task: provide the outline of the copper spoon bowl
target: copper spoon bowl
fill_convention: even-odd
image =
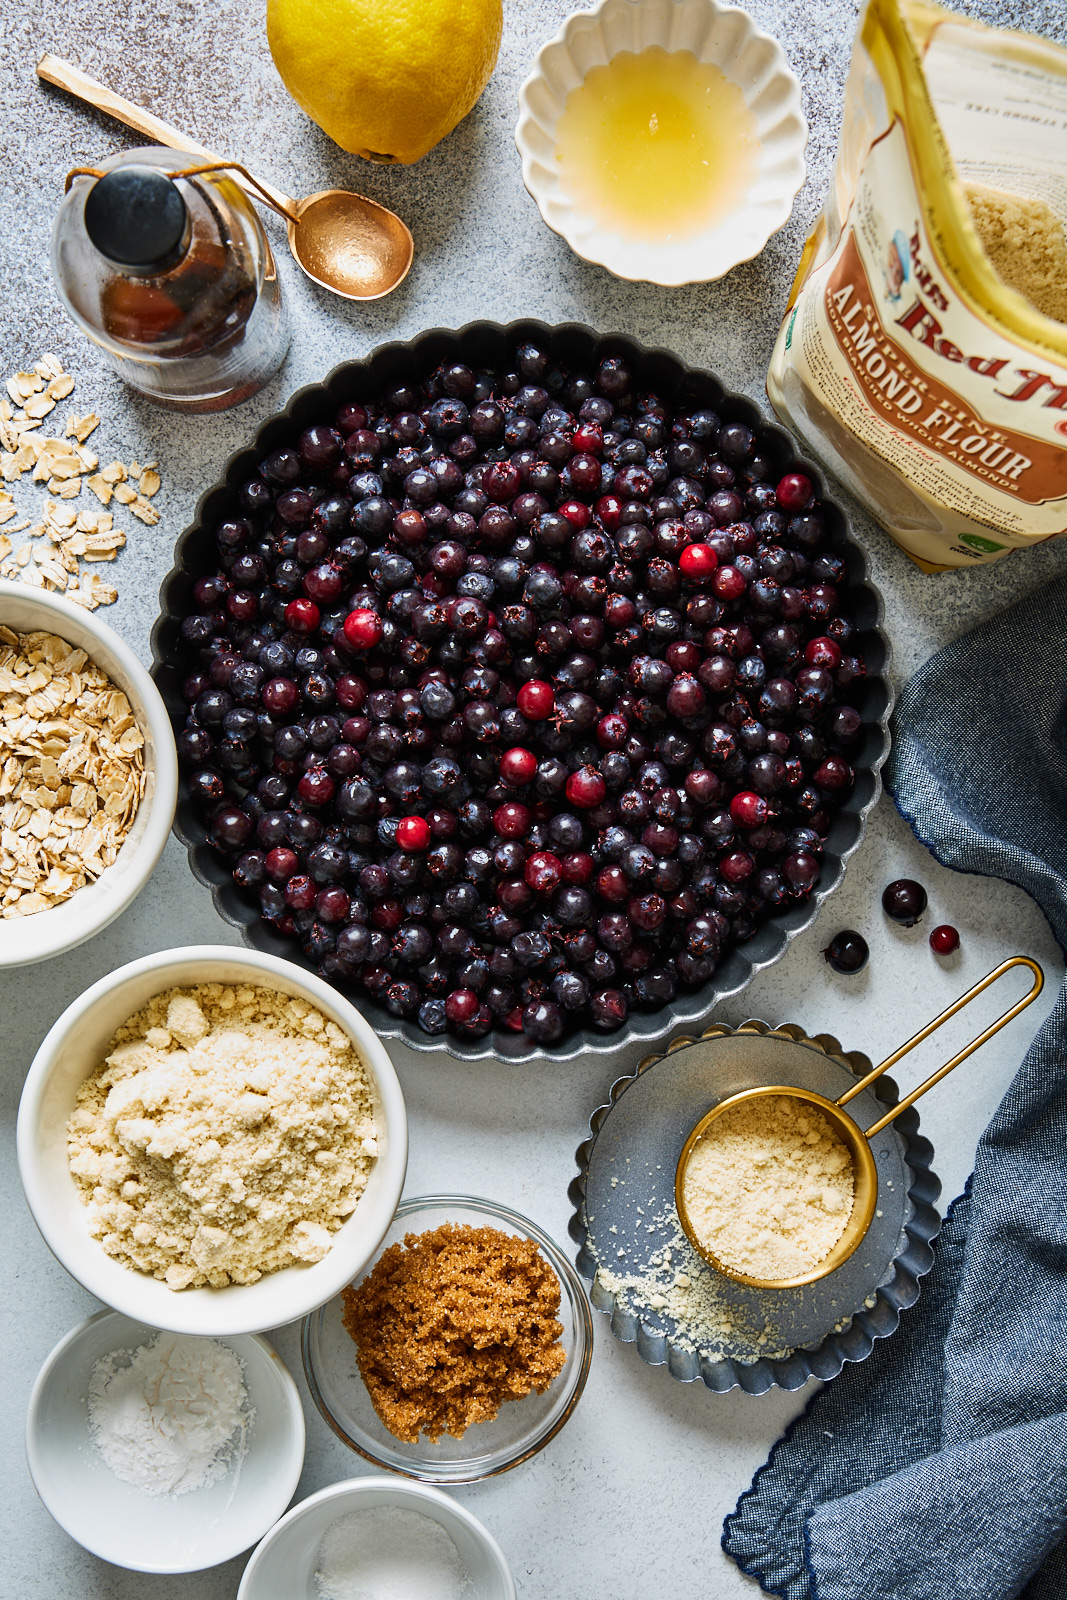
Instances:
[[[391,210],[368,198],[346,190],[330,189],[295,200],[240,166],[211,152],[150,113],[128,101],[62,59],[46,54],[37,65],[37,75],[157,143],[197,157],[208,167],[230,167],[253,197],[261,198],[286,219],[290,253],[311,281],[345,298],[360,301],[380,298],[394,290],[405,278],[412,264],[415,248],[409,228]]]

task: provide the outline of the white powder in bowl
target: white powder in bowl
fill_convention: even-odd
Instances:
[[[685,1207],[698,1241],[725,1265],[746,1276],[767,1280],[782,1280],[803,1275],[825,1259],[844,1231],[852,1210],[854,1185],[850,1153],[822,1112],[810,1103],[789,1095],[768,1095],[741,1102],[715,1119],[691,1150],[682,1185]]]
[[[377,1506],[343,1516],[329,1528],[321,1541],[315,1578],[320,1600],[459,1600],[470,1591],[470,1578],[451,1537],[435,1520],[416,1512],[392,1506]]]
[[[233,1470],[238,1472],[247,1450],[247,1435],[254,1418],[243,1379],[241,1361],[229,1347],[215,1340],[163,1332],[135,1351],[117,1350],[99,1359],[93,1367],[88,1390],[88,1419],[91,1438],[115,1476],[149,1496],[184,1494],[216,1483]]]

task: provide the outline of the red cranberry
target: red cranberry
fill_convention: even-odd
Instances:
[[[718,558],[714,550],[707,544],[691,544],[682,550],[678,558],[678,566],[685,578],[694,583],[705,583],[711,580],[718,567]]]
[[[275,715],[285,715],[294,710],[300,699],[299,688],[295,682],[288,678],[280,677],[269,680],[260,691],[260,698],[265,709]]]
[[[603,777],[593,766],[583,766],[570,775],[566,783],[566,796],[571,804],[583,809],[590,809],[599,805],[605,799],[607,788]]]
[[[384,626],[382,619],[373,610],[358,608],[353,610],[346,616],[343,626],[344,635],[350,646],[359,651],[369,650],[379,643],[383,636]]]
[[[711,586],[720,599],[731,601],[738,600],[747,588],[746,579],[736,566],[727,565],[718,568],[711,576]]]
[[[744,882],[750,877],[755,867],[754,859],[746,850],[735,850],[719,858],[718,871],[724,882],[732,885]]]
[[[285,609],[286,626],[294,632],[302,634],[311,634],[319,627],[320,613],[318,606],[310,599],[296,599],[288,603]]]
[[[334,779],[324,767],[312,767],[307,770],[300,779],[297,786],[299,795],[307,804],[317,807],[326,805],[333,799],[336,789]]]
[[[805,647],[804,655],[808,666],[830,670],[835,669],[840,665],[842,654],[840,647],[832,638],[821,636],[809,641]]]
[[[588,506],[582,502],[574,500],[566,500],[559,505],[558,511],[576,530],[581,531],[588,527],[591,520],[592,514]]]
[[[555,707],[555,695],[552,685],[542,680],[535,679],[527,682],[518,690],[516,702],[521,713],[531,721],[542,721],[550,717]]]
[[[946,955],[954,953],[960,947],[960,935],[954,927],[946,924],[938,926],[932,930],[929,939],[930,947],[939,955]]]
[[[524,878],[527,885],[537,893],[547,893],[556,889],[560,884],[562,877],[562,865],[558,857],[550,852],[542,851],[534,851],[527,859],[524,869]]]
[[[775,491],[778,503],[785,511],[798,512],[807,507],[813,496],[813,487],[810,480],[804,474],[792,473],[786,475],[779,481]]]
[[[561,874],[563,881],[569,884],[581,886],[588,882],[592,875],[595,865],[593,857],[585,852],[572,852],[561,859]]]
[[[428,849],[431,836],[430,824],[421,816],[411,816],[402,819],[397,825],[396,834],[396,843],[400,849],[409,852],[421,852]]]
[[[748,829],[760,827],[765,823],[769,814],[768,801],[762,796],[752,791],[743,791],[736,794],[730,802],[730,815],[738,826]]]
[[[532,815],[527,807],[517,802],[505,802],[493,812],[493,826],[498,835],[505,839],[520,839],[526,836],[532,824]]]
[[[502,755],[499,762],[499,772],[502,782],[513,787],[521,787],[531,782],[537,771],[537,758],[533,753],[523,747],[513,747]]]

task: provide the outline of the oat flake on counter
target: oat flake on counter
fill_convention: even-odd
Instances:
[[[73,390],[76,382],[54,354],[46,354],[28,371],[14,373],[6,383],[7,398],[0,398],[0,474],[5,484],[27,482],[44,487],[51,497],[31,516],[20,515],[18,499],[8,488],[0,489],[0,577],[60,593],[89,610],[115,602],[119,590],[84,563],[113,562],[127,535],[114,525],[114,514],[107,509],[113,499],[146,525],[158,524],[161,516],[150,501],[162,486],[157,463],[111,461],[101,468],[99,455],[86,443],[102,421],[92,409],[84,415],[69,414],[62,437],[39,432],[44,421]],[[79,499],[83,483],[97,503],[78,508],[66,503]]]
[[[103,1064],[84,1082],[68,1125],[69,1166],[89,1211],[91,1233],[121,1263],[161,1278],[172,1289],[254,1283],[266,1272],[322,1259],[362,1193],[378,1150],[371,1089],[366,1070],[347,1035],[306,1001],[256,986],[207,983],[158,995],[118,1030]]]

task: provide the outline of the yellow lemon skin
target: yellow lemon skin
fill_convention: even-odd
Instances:
[[[503,24],[503,0],[267,0],[267,38],[273,58],[284,85],[303,110],[342,148],[371,160],[409,164],[417,161],[445,137],[471,110],[487,84],[498,56]]]

